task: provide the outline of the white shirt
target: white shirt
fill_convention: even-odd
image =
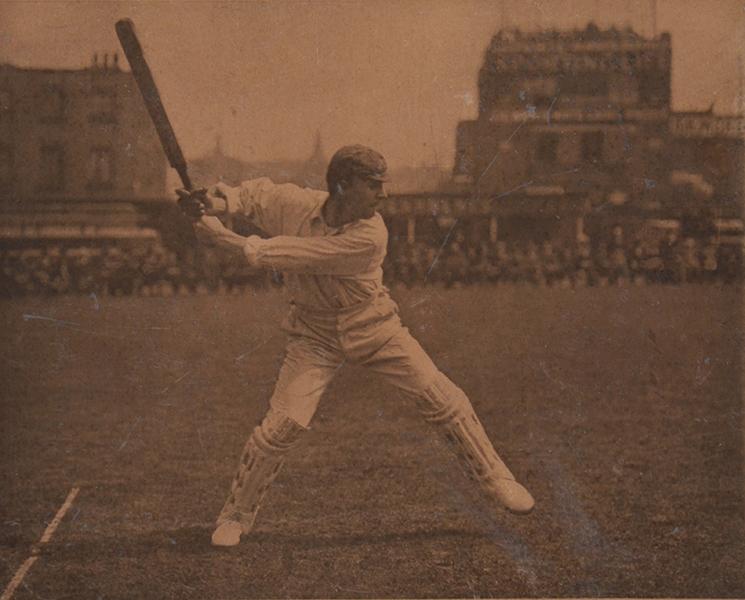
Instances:
[[[287,184],[275,184],[266,178],[244,181],[239,187],[224,189],[229,213],[242,215],[271,237],[257,242],[257,261],[259,266],[283,272],[294,302],[303,310],[337,310],[352,307],[388,293],[382,282],[382,264],[386,254],[388,233],[382,218],[377,212],[372,218],[358,220],[335,229],[325,223],[321,210],[328,197],[328,193]]]

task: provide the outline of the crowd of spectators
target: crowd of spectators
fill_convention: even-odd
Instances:
[[[64,246],[55,244],[26,248],[5,249],[1,251],[2,277],[2,289],[5,296],[14,296],[34,294],[91,294],[120,296],[133,294],[158,296],[201,293],[237,293],[248,287],[261,287],[277,281],[277,275],[254,271],[241,262],[239,257],[232,257],[210,248],[201,248],[179,254],[165,247],[158,241],[146,242],[122,242],[97,245]]]
[[[446,286],[482,283],[524,283],[536,285],[587,286],[622,285],[628,283],[642,284],[719,283],[730,284],[740,281],[742,276],[742,249],[738,244],[722,243],[715,237],[699,239],[669,235],[657,240],[636,240],[627,245],[620,229],[614,229],[609,236],[596,242],[586,237],[572,241],[545,240],[539,243],[532,241],[469,241],[462,232],[456,232],[451,239],[439,247],[421,242],[410,243],[405,240],[393,240],[387,260],[389,275],[408,286],[423,284],[440,284]]]
[[[384,271],[389,284],[450,286],[487,283],[521,283],[545,286],[593,286],[633,284],[736,283],[742,278],[742,250],[739,244],[722,243],[715,237],[699,239],[669,235],[657,241],[641,240],[625,243],[622,232],[614,228],[605,239],[593,240],[585,238],[573,241],[470,241],[458,230],[443,244],[438,245],[392,237]],[[77,245],[46,244],[34,247],[0,249],[3,295],[8,296],[35,294],[165,295],[207,293],[238,293],[245,289],[282,284],[278,273],[257,272],[242,263],[240,256],[231,257],[214,249],[202,247],[177,253],[156,240]]]

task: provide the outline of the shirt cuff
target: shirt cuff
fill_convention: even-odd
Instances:
[[[243,252],[246,259],[250,266],[258,268],[261,267],[261,247],[264,240],[258,236],[252,235],[247,238],[243,248]]]

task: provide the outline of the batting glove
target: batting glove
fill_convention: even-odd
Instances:
[[[175,191],[178,196],[178,205],[182,212],[188,217],[192,219],[198,219],[205,215],[207,211],[207,190],[203,188],[190,191],[182,188]]]

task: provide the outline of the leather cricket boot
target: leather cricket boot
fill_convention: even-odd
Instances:
[[[240,541],[240,538],[242,534],[242,526],[238,521],[230,520],[225,520],[215,530],[212,535],[211,541],[212,545],[216,546],[229,547],[237,545]]]
[[[510,472],[510,476],[489,477],[479,482],[481,486],[488,495],[496,499],[510,511],[517,514],[526,514],[531,513],[535,505],[535,500],[525,487],[515,480]],[[502,461],[502,465],[509,474],[509,471]],[[501,461],[497,455],[497,459]]]
[[[466,475],[478,484],[482,491],[490,498],[496,500],[511,512],[518,514],[530,514],[536,502],[526,488],[516,481],[514,476],[496,452],[465,394],[444,375],[440,375],[418,400],[419,408],[426,420],[434,425],[443,433],[448,445],[457,457]]]
[[[252,528],[262,501],[270,485],[278,475],[287,454],[307,429],[286,416],[270,411],[260,425],[254,429],[244,448],[238,470],[233,480],[230,493],[217,519],[217,527],[212,536],[212,544],[218,546],[234,546],[240,542],[240,536],[249,533]]]

